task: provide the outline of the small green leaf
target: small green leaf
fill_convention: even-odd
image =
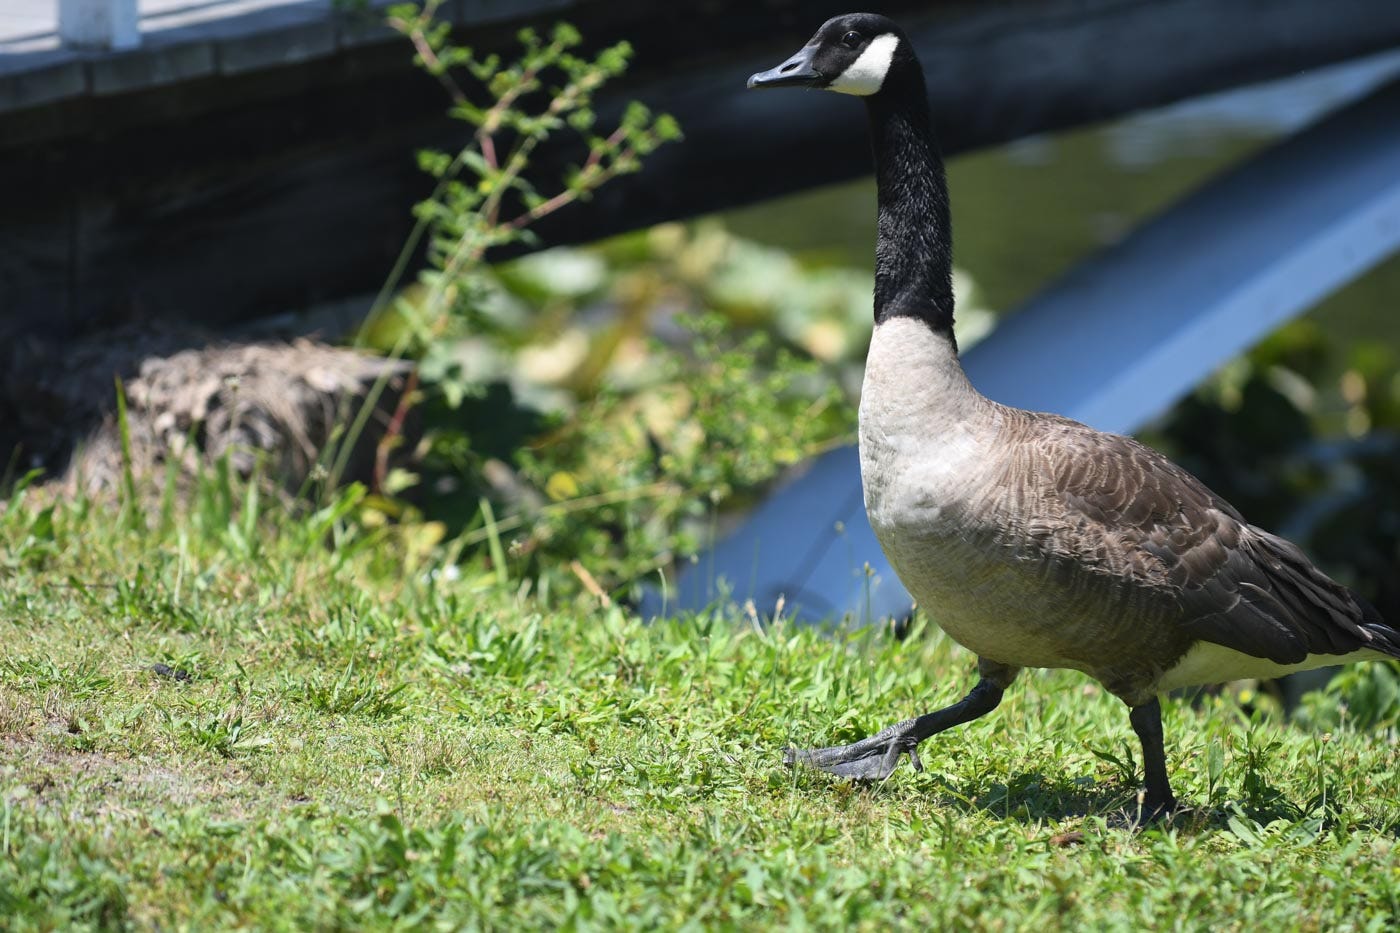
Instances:
[[[28,532],[31,539],[42,542],[52,542],[55,538],[55,533],[53,517],[54,507],[49,506],[37,514],[31,524]]]

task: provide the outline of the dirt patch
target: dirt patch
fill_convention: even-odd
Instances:
[[[35,703],[24,695],[0,685],[0,744],[11,738],[28,737],[34,722],[39,715]]]
[[[0,737],[0,791],[12,805],[40,810],[61,811],[68,819],[140,820],[155,812],[199,809],[215,820],[241,820],[277,805],[265,789],[248,778],[234,762],[200,769],[175,768],[148,759],[124,758],[101,752],[88,752],[61,748],[44,741]]]

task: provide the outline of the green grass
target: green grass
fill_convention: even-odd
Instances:
[[[478,566],[449,583],[411,531],[357,532],[341,523],[354,495],[309,518],[228,490],[226,476],[160,518],[86,503],[11,504],[0,526],[0,927],[320,928],[791,927],[853,928],[1384,929],[1400,910],[1400,763],[1393,714],[1380,729],[1310,731],[1240,712],[1233,698],[1166,704],[1169,757],[1178,795],[1198,808],[1166,828],[1136,832],[1123,817],[1137,790],[1136,748],[1121,704],[1075,673],[1028,672],[988,718],[928,742],[923,774],[904,767],[880,787],[860,788],[780,766],[784,745],[847,741],[960,696],[972,682],[971,657],[932,631],[900,643],[879,632],[836,636],[715,614],[645,625],[623,611],[584,604],[538,605]],[[1336,696],[1309,705],[1314,722],[1343,714]]]

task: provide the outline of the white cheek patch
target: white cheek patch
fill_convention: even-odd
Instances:
[[[863,96],[869,96],[879,92],[890,68],[893,56],[899,42],[898,36],[892,33],[885,33],[873,39],[857,60],[828,85],[827,89],[841,93]]]

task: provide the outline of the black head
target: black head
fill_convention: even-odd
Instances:
[[[752,75],[748,81],[748,88],[797,86],[815,88],[868,97],[879,93],[891,84],[893,79],[902,74],[912,75],[922,79],[912,48],[905,34],[894,22],[878,14],[856,13],[834,17],[822,25],[804,47],[778,67]]]

